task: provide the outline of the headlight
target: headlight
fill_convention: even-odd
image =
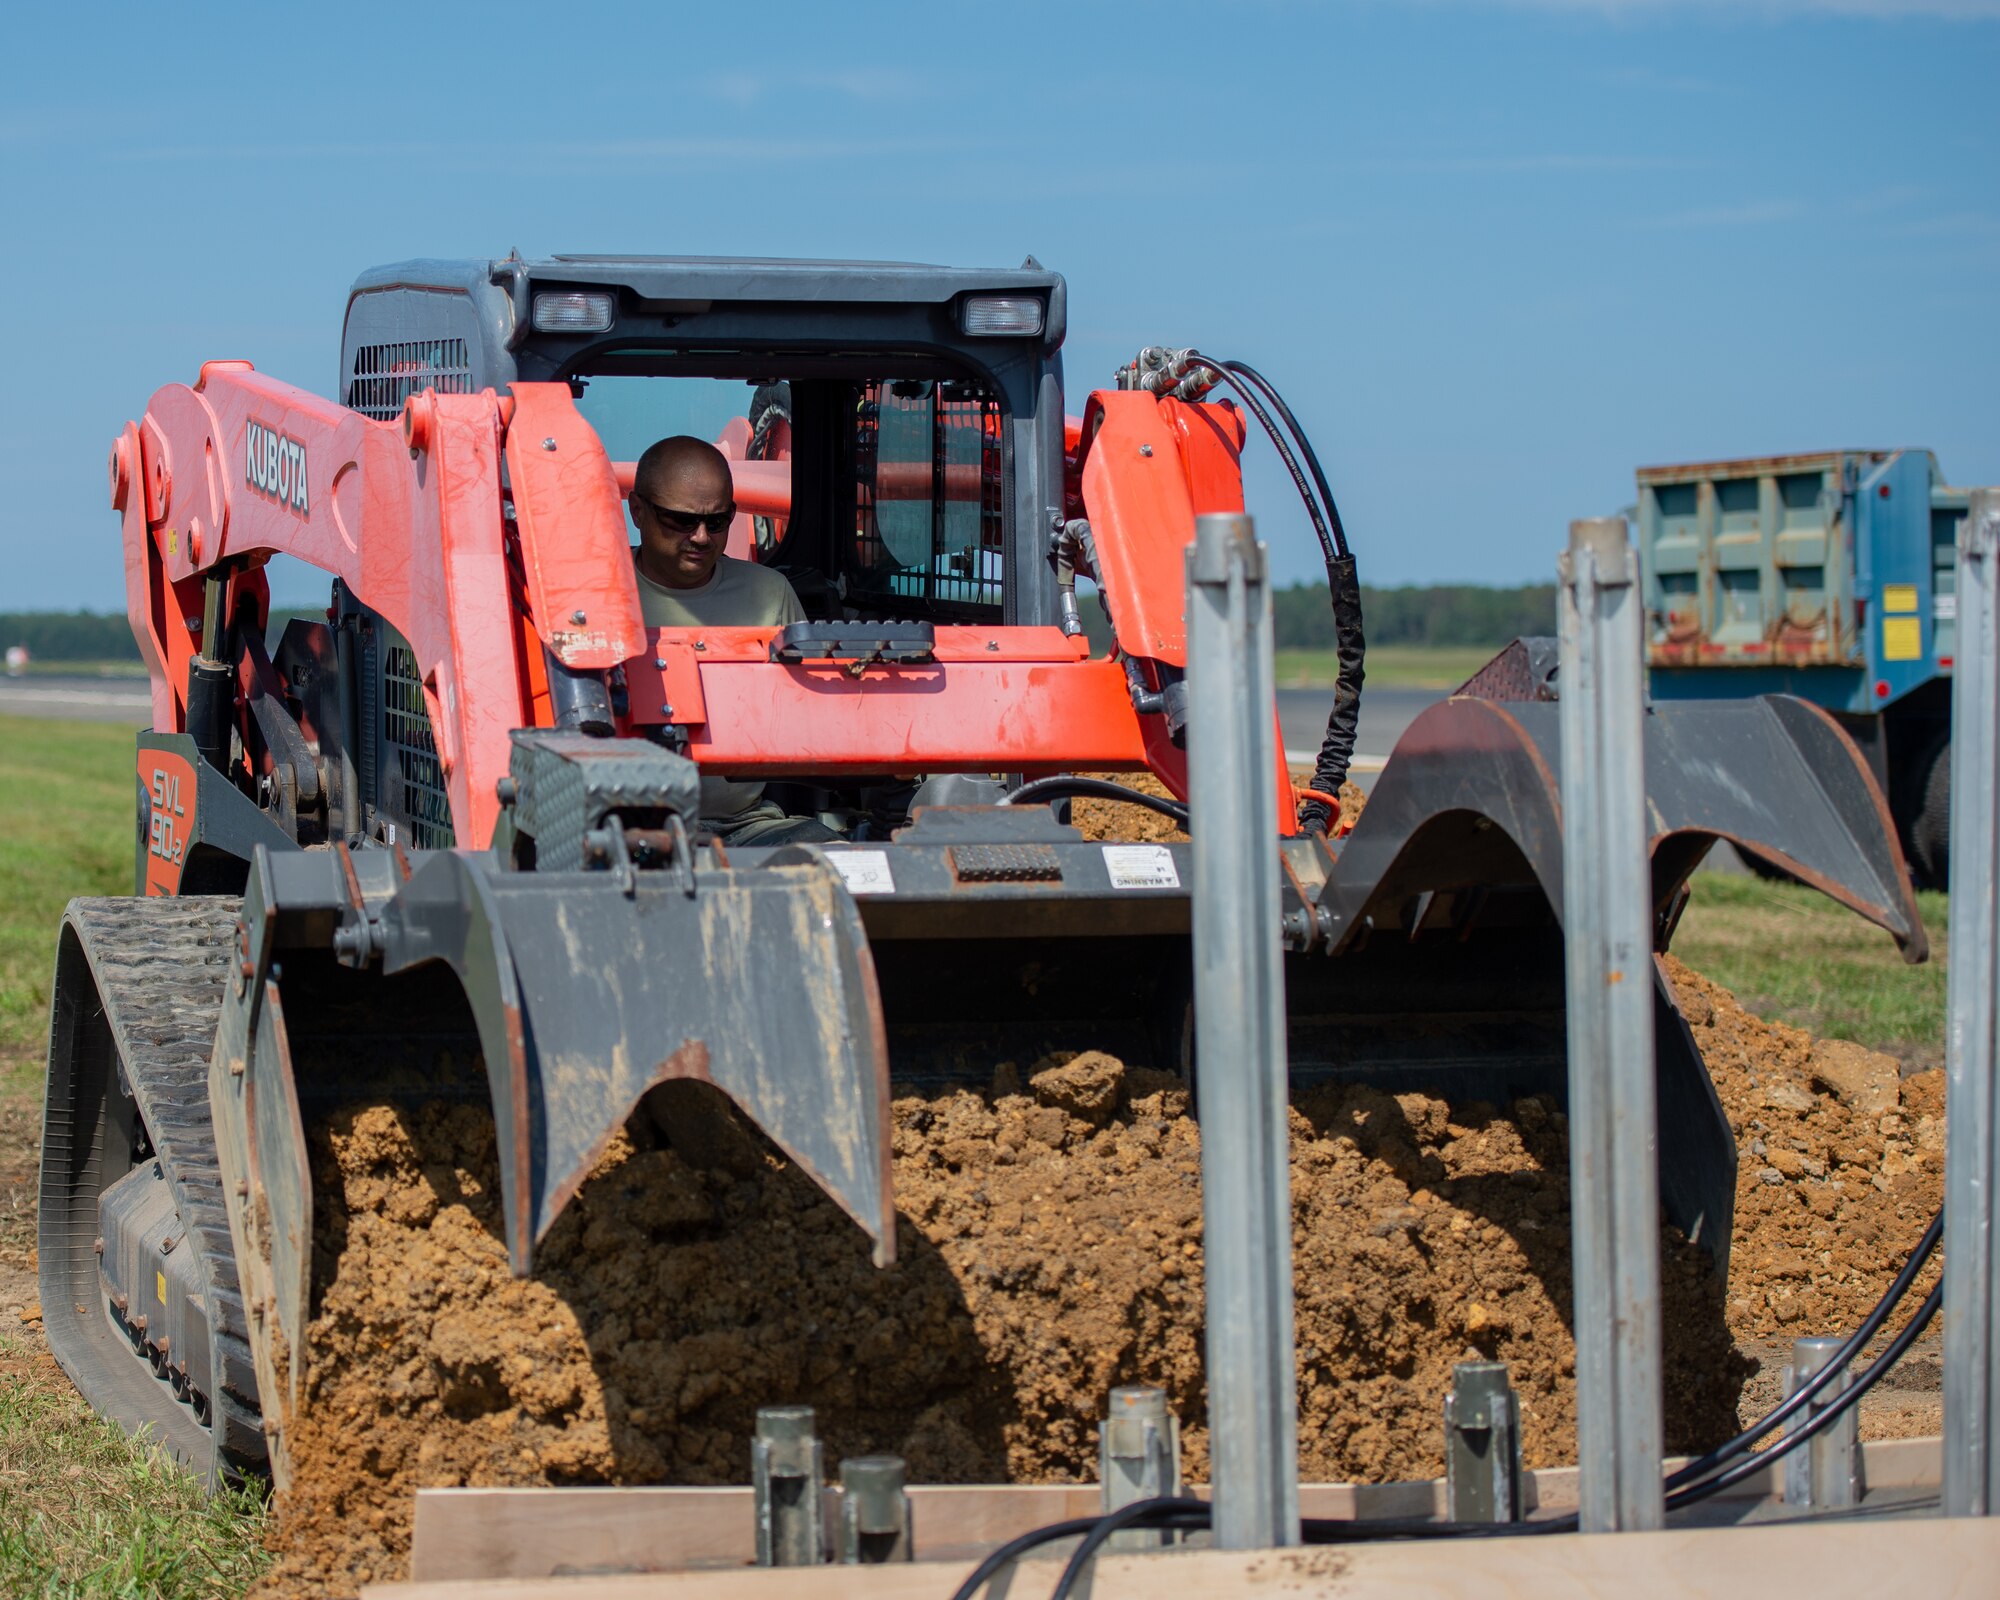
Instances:
[[[962,301],[961,326],[964,333],[973,336],[1032,336],[1042,332],[1045,315],[1044,302],[1039,296],[974,296]]]
[[[562,292],[538,292],[533,299],[532,324],[537,331],[556,333],[593,333],[607,331],[612,325],[615,313],[615,296],[607,292]]]

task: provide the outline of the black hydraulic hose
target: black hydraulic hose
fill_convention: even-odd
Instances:
[[[1185,831],[1189,823],[1189,810],[1185,804],[1165,797],[1152,795],[1109,780],[1074,774],[1059,774],[1026,782],[1007,794],[1002,801],[1003,805],[1039,803],[1066,797],[1090,797],[1126,802],[1149,809],[1173,821]]]
[[[1186,356],[1187,365],[1203,367],[1215,373],[1234,388],[1263,428],[1283,462],[1307,511],[1326,560],[1332,561],[1345,545],[1337,547],[1311,484],[1276,423],[1260,401],[1259,393],[1248,380],[1230,371],[1225,364],[1191,351]]]
[[[1336,689],[1312,778],[1298,816],[1300,831],[1325,834],[1337,814],[1339,792],[1350,771],[1357,736],[1360,700],[1365,677],[1365,632],[1356,566],[1328,481],[1305,432],[1273,383],[1245,362],[1218,360],[1189,350],[1185,363],[1209,370],[1231,384],[1271,438],[1292,477],[1309,514],[1324,555],[1333,617],[1338,668]],[[1260,398],[1277,410],[1306,460],[1311,476],[1311,487]]]
[[[1699,1480],[1749,1449],[1757,1441],[1801,1410],[1842,1372],[1871,1340],[1905,1296],[1942,1237],[1944,1217],[1941,1209],[1927,1228],[1900,1273],[1859,1326],[1823,1366],[1773,1410],[1736,1437],[1679,1468],[1665,1480],[1670,1491]]]
[[[1338,555],[1349,555],[1344,529],[1332,491],[1309,439],[1274,384],[1246,363],[1233,360],[1223,363],[1226,370],[1256,386],[1277,411],[1296,440],[1309,468],[1331,527]]]

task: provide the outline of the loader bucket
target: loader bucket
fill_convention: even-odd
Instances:
[[[1498,700],[1463,694],[1424,711],[1403,736],[1317,898],[1318,923],[1331,956],[1315,974],[1293,961],[1292,1068],[1502,1100],[1530,1092],[1566,1095],[1559,707],[1547,698]],[[1753,701],[1668,703],[1648,709],[1644,736],[1652,858],[1655,950],[1667,949],[1690,876],[1718,837],[1778,865],[1889,931],[1909,962],[1923,960],[1928,944],[1883,799],[1854,748],[1827,715],[1800,701],[1775,697]],[[1661,1195],[1666,1217],[1710,1251],[1718,1272],[1726,1273],[1736,1173],[1736,1145],[1697,1049],[1656,962],[1655,1001]]]
[[[629,1118],[657,1091],[681,1081],[712,1085],[838,1202],[873,1237],[878,1265],[892,1260],[895,1240],[888,1181],[887,1077],[867,946],[852,901],[825,862],[804,858],[741,870],[716,864],[695,875],[509,871],[474,853],[336,850],[257,857],[243,905],[236,974],[225,995],[210,1078],[219,1150],[247,1294],[277,1323],[256,1345],[267,1416],[295,1402],[302,1373],[281,1354],[307,1324],[315,1233],[307,1131],[338,1106],[381,1100],[416,1108],[458,1099],[491,1104],[508,1256],[517,1275],[531,1270],[534,1248]]]

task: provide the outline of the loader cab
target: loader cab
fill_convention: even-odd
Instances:
[[[579,407],[616,462],[632,461],[658,438],[683,433],[718,443],[731,457],[770,464],[792,488],[786,508],[752,504],[741,510],[729,534],[729,553],[783,571],[813,619],[886,619],[995,624],[1004,620],[1007,590],[1006,411],[1001,397],[977,375],[919,376],[860,373],[850,377],[722,378],[633,374],[623,361],[613,372],[577,373],[569,379]]]
[[[342,402],[387,421],[420,389],[462,393],[524,381],[567,381],[614,461],[631,461],[656,438],[686,432],[721,444],[728,456],[790,466],[787,515],[745,513],[732,530],[729,550],[783,570],[812,617],[1047,625],[1058,614],[1046,540],[1065,510],[1061,345],[1067,317],[1064,281],[1030,259],[1021,268],[984,270],[884,263],[563,256],[531,261],[409,262],[364,274],[351,291],[342,352]]]

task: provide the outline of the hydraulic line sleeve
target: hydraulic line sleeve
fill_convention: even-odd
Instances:
[[[1365,674],[1365,643],[1361,599],[1354,556],[1342,555],[1329,560],[1327,568],[1335,628],[1338,681],[1311,787],[1320,794],[1337,797],[1351,766],[1357,734],[1360,700]],[[1332,821],[1332,809],[1321,799],[1310,797],[1300,809],[1300,827],[1304,832],[1325,833]]]

